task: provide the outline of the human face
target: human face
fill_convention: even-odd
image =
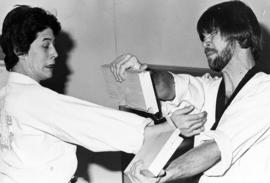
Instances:
[[[232,58],[234,50],[234,45],[231,41],[227,41],[224,37],[221,36],[219,31],[215,31],[210,34],[204,34],[204,38],[203,43],[204,49],[208,62],[209,67],[213,70],[219,72],[223,70]]]
[[[38,33],[36,39],[31,43],[30,48],[27,54],[25,54],[24,69],[27,75],[38,82],[49,78],[52,77],[52,72],[55,65],[55,59],[58,55],[54,45],[55,38],[52,29],[48,28],[47,28],[42,31]]]

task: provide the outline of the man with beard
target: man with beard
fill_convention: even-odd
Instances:
[[[268,182],[270,179],[270,157],[265,148],[270,146],[270,116],[268,108],[270,105],[270,78],[259,65],[258,61],[261,48],[261,30],[257,18],[251,9],[241,1],[228,1],[213,6],[206,10],[200,18],[197,25],[197,29],[205,51],[209,66],[212,70],[217,71],[222,73],[222,78],[212,78],[209,74],[202,77],[195,77],[183,74],[178,75],[170,74],[167,77],[173,78],[173,85],[168,95],[164,95],[166,101],[166,96],[173,96],[171,104],[177,106],[183,101],[188,101],[201,110],[204,110],[208,112],[207,122],[205,124],[205,131],[195,138],[195,147],[183,155],[174,160],[166,169],[166,173],[159,177],[148,177],[146,172],[143,168],[143,162],[136,162],[129,175],[134,183],[142,183],[163,182],[185,178],[203,173],[199,181],[201,183],[241,183]],[[121,82],[124,78],[126,69],[141,70],[146,70],[147,64],[142,64],[133,56],[128,54],[119,57],[111,64],[111,68],[117,80]],[[173,121],[178,119],[174,116]]]

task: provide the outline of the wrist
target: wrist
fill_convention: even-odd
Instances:
[[[178,128],[174,122],[172,121],[170,116],[166,116],[165,118],[166,118],[167,123],[170,127],[172,129],[177,129]]]

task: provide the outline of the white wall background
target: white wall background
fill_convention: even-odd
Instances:
[[[74,47],[68,55],[67,60],[67,66],[72,72],[69,76],[69,80],[66,86],[66,93],[73,96],[100,104],[105,105],[110,105],[106,94],[102,76],[100,70],[100,65],[111,62],[116,56],[122,53],[129,52],[138,56],[141,61],[153,64],[199,67],[207,67],[207,65],[196,30],[196,24],[199,17],[206,8],[223,0],[114,0],[0,0],[0,25],[7,13],[13,8],[15,4],[25,4],[42,7],[57,15],[63,29],[74,42]],[[91,178],[91,183],[103,183],[107,182],[116,183],[121,182],[120,173],[109,170],[95,161],[97,163],[88,165]],[[270,28],[270,0],[243,0],[252,7],[258,18],[266,27],[266,29]],[[113,156],[104,164],[119,164],[119,156]],[[109,158],[105,154],[104,159]]]

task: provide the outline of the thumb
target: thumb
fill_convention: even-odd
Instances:
[[[144,169],[140,171],[141,174],[147,177],[155,178],[154,177],[156,176],[152,174],[149,170],[145,169]]]
[[[158,177],[162,177],[166,175],[166,171],[162,169],[158,175]]]
[[[177,110],[172,114],[184,115],[182,114],[188,114],[194,110],[194,106],[192,105],[188,106],[187,106]]]
[[[140,69],[142,71],[146,70],[148,66],[146,65],[148,64],[141,64]]]
[[[158,175],[156,176],[155,176],[148,170],[144,169],[140,171],[141,174],[147,177],[152,177],[153,178],[158,177],[162,177],[166,175],[166,171],[162,169]]]

